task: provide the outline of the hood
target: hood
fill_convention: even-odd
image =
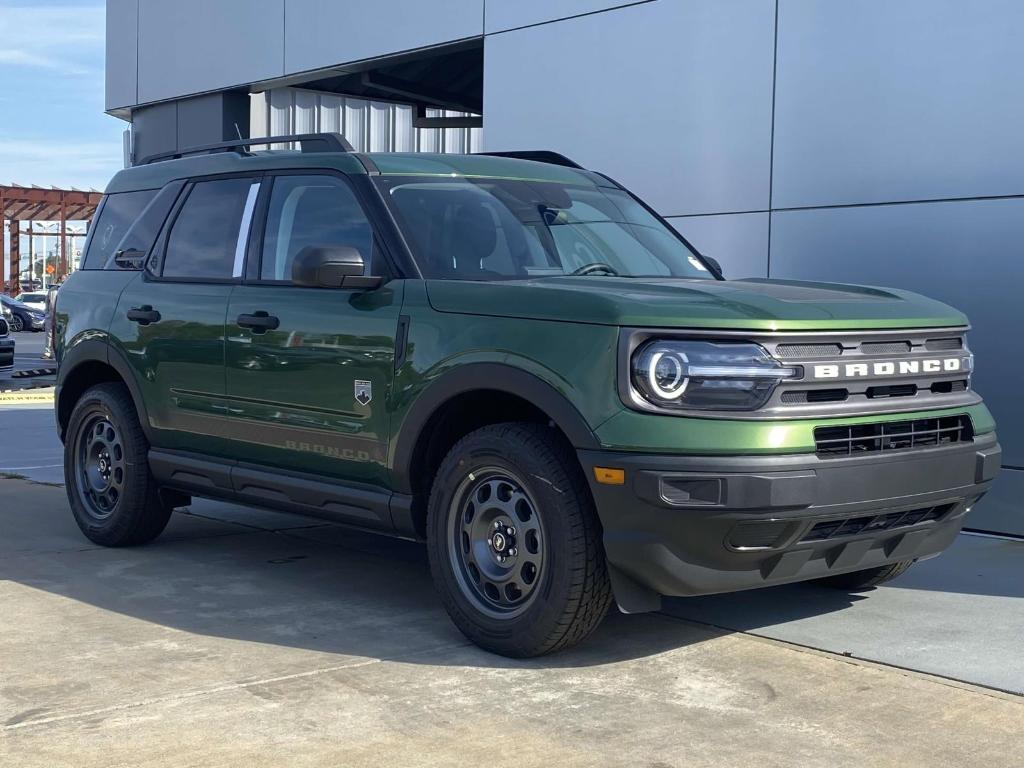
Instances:
[[[719,281],[696,279],[656,278],[620,278],[600,276],[567,276],[490,282],[427,280],[427,291],[431,305],[438,311],[456,313],[625,326],[674,328],[683,327],[769,331],[780,330],[839,330],[957,326],[967,325],[967,318],[960,312],[940,302],[904,290],[813,282],[751,279]]]

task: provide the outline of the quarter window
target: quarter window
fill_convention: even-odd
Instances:
[[[86,250],[81,269],[103,269],[112,258],[125,234],[157,194],[157,190],[143,190],[139,191],[110,194],[105,197],[99,213],[90,229]]]
[[[250,217],[259,185],[249,178],[232,178],[196,182],[186,199],[169,233],[162,273],[164,277],[199,279],[229,279],[240,274],[240,252],[244,251]]]
[[[297,253],[307,246],[346,246],[358,249],[369,269],[373,240],[371,226],[349,186],[343,180],[327,175],[309,175],[305,176],[282,176],[275,178],[271,196],[263,245],[260,278],[269,281],[290,281],[292,265]]]

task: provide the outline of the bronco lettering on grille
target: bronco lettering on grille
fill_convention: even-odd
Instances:
[[[962,358],[907,360],[840,364],[813,365],[813,379],[825,379],[901,376],[935,373],[956,373],[966,369]]]

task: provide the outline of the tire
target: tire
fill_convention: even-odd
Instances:
[[[14,332],[19,332],[23,331],[25,326],[23,318],[19,314],[14,314],[11,319],[10,323],[11,331]]]
[[[74,517],[83,534],[94,543],[110,547],[138,545],[151,541],[164,531],[173,509],[162,501],[148,464],[148,445],[128,390],[120,383],[103,383],[88,389],[76,403],[70,418],[65,442],[64,465],[66,490]]]
[[[917,561],[913,560],[907,560],[884,566],[827,577],[816,580],[822,585],[845,591],[856,592],[870,589],[898,577],[908,570]]]
[[[565,649],[582,641],[596,629],[612,604],[612,593],[603,551],[600,526],[586,482],[571,448],[549,427],[528,423],[505,423],[480,428],[460,440],[445,457],[436,474],[430,496],[427,520],[428,553],[433,580],[452,622],[473,642],[488,651],[514,658],[534,657]]]

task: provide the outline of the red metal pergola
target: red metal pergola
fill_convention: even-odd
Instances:
[[[60,252],[54,278],[59,279],[67,275],[70,267],[67,250],[68,233],[66,225],[68,221],[86,221],[90,224],[102,196],[101,192],[34,187],[0,186],[0,234],[5,223],[10,221],[10,279],[5,288],[12,296],[20,292],[20,234],[42,234],[57,235],[60,240]],[[60,227],[58,233],[42,233],[34,231],[33,222],[59,222]],[[21,232],[21,221],[29,222],[29,233]]]

